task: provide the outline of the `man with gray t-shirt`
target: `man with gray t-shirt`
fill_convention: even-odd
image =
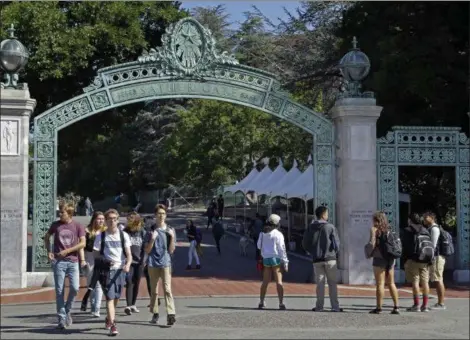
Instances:
[[[339,312],[343,311],[339,306],[337,288],[337,257],[340,243],[337,231],[333,224],[328,222],[328,209],[323,206],[319,206],[315,211],[317,220],[310,224],[305,232],[302,243],[304,249],[312,255],[313,265],[315,272],[315,277],[317,286],[316,291],[317,298],[316,305],[312,310],[318,312],[323,311],[324,306],[325,284],[325,277],[328,283],[330,301],[333,312]]]

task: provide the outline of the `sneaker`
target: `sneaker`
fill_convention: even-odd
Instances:
[[[115,336],[120,333],[118,331],[115,323],[113,323],[110,328],[110,330],[109,335],[111,336]]]
[[[434,310],[446,310],[446,306],[443,304],[436,303],[431,309]]]
[[[174,325],[176,321],[175,315],[168,315],[167,320],[167,325],[170,326]]]
[[[407,311],[410,312],[420,312],[421,310],[419,306],[418,305],[414,305],[411,307],[407,308]]]
[[[73,323],[73,320],[70,312],[66,314],[66,316],[65,323],[66,327],[70,327]]]
[[[398,315],[400,314],[400,311],[398,307],[394,307],[391,313],[391,314]]]
[[[382,310],[378,308],[376,308],[372,310],[368,313],[371,314],[381,314]]]
[[[63,323],[65,322],[59,322],[56,328],[56,329],[61,330],[65,330],[66,328],[65,324]]]
[[[110,329],[111,329],[112,324],[108,318],[107,316],[105,319],[105,329],[109,330]]]
[[[286,308],[285,304],[281,303],[283,304],[279,304],[279,309],[282,310],[286,310]]]
[[[332,307],[331,312],[343,312],[344,311],[343,308],[337,308],[333,309]]]
[[[187,265],[186,270],[191,270],[192,269],[191,265]]]
[[[317,312],[322,312],[325,310],[322,308],[318,308],[314,307],[313,309],[312,307],[312,311]]]
[[[200,270],[201,269],[201,265],[196,265],[196,270]]]
[[[131,315],[132,314],[131,307],[126,307],[124,310],[125,314],[127,315]]]
[[[81,311],[86,312],[87,306],[87,304],[82,303],[80,309]]]
[[[426,306],[421,306],[420,311],[423,312],[428,312],[431,310]]]
[[[266,307],[265,302],[260,302],[258,306],[258,309],[264,309]]]
[[[100,318],[100,312],[98,311],[94,312],[92,312],[91,315],[95,318]]]
[[[150,323],[155,324],[157,324],[159,319],[159,314],[157,313],[155,314],[153,314],[152,319],[151,318]]]
[[[131,306],[130,308],[133,313],[138,313],[141,311],[135,306]]]

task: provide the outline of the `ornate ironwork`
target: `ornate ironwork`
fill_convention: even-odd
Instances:
[[[35,118],[34,133],[35,157],[34,163],[35,179],[33,227],[34,225],[33,260],[34,271],[48,268],[46,256],[42,248],[41,238],[55,217],[57,165],[57,131],[94,114],[131,103],[170,98],[203,98],[220,100],[243,105],[264,111],[298,126],[316,136],[314,155],[318,153],[316,165],[317,183],[315,187],[316,202],[334,208],[334,173],[333,124],[327,117],[293,101],[273,74],[247,66],[240,65],[236,59],[225,52],[218,54],[215,41],[210,30],[204,27],[192,18],[185,18],[168,28],[162,39],[162,46],[143,53],[136,61],[112,66],[100,69],[91,84],[83,89],[84,93],[52,108]]]
[[[377,142],[378,180],[379,189],[378,194],[379,208],[387,214],[392,225],[398,229],[398,166],[453,166],[456,170],[457,223],[458,241],[459,268],[464,269],[469,268],[470,248],[469,250],[470,232],[470,162],[469,158],[470,152],[470,140],[465,134],[460,132],[460,128],[446,127],[395,126],[385,137],[380,138]]]

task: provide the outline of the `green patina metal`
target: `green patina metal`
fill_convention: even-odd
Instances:
[[[185,18],[168,28],[162,39],[163,46],[143,53],[136,61],[104,68],[99,70],[91,85],[83,89],[84,93],[52,108],[35,118],[34,123],[34,162],[33,271],[48,270],[50,266],[44,249],[41,242],[51,222],[55,220],[57,181],[57,159],[58,131],[76,122],[103,111],[136,102],[172,98],[200,98],[220,100],[255,108],[271,114],[294,124],[314,135],[315,141],[314,145],[315,183],[316,202],[328,206],[334,215],[334,188],[335,174],[333,138],[334,138],[333,123],[323,115],[292,101],[288,93],[284,92],[273,74],[250,67],[239,64],[235,57],[224,52],[219,54],[216,49],[216,43],[210,31],[191,18]]]
[[[378,196],[379,208],[387,214],[392,225],[396,228],[398,227],[398,201],[399,181],[398,174],[399,166],[448,166],[455,167],[456,185],[457,221],[459,269],[469,269],[470,250],[469,246],[470,234],[470,140],[464,133],[460,132],[460,128],[443,127],[396,126],[384,137],[378,140],[377,145],[378,177]]]

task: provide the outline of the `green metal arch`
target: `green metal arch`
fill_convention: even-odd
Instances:
[[[326,117],[292,100],[288,93],[284,92],[273,74],[247,66],[240,65],[236,59],[225,52],[220,54],[215,50],[216,43],[210,31],[191,18],[186,18],[169,27],[162,39],[163,46],[146,52],[136,61],[108,67],[99,70],[92,83],[84,89],[84,93],[60,104],[34,118],[34,165],[33,266],[34,270],[48,269],[47,255],[40,242],[55,217],[57,178],[57,161],[58,131],[85,118],[110,109],[133,103],[151,100],[178,98],[198,98],[219,100],[254,108],[271,114],[295,125],[314,135],[314,158],[316,182],[315,190],[317,203],[326,205],[334,211],[334,132],[333,123]]]

